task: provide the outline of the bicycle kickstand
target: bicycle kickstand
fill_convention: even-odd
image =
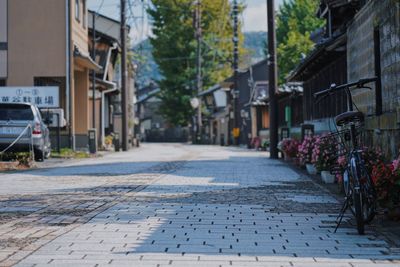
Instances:
[[[348,207],[348,199],[346,196],[345,202],[344,202],[341,210],[337,218],[336,219],[337,226],[336,227],[334,233],[336,233],[342,221],[346,211]]]

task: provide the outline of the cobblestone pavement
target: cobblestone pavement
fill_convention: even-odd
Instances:
[[[19,173],[0,174],[0,266],[239,266],[400,266],[400,251],[388,243],[370,225],[364,236],[358,236],[349,216],[337,233],[333,233],[336,215],[340,207],[339,201],[320,186],[281,162],[268,159],[264,153],[232,148],[163,144],[146,144],[142,148],[123,153],[110,154],[102,158],[60,163],[55,167]]]

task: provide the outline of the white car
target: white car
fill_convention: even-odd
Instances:
[[[28,152],[33,144],[34,153],[36,161],[42,161],[50,155],[51,150],[51,146],[48,128],[43,121],[39,110],[35,105],[28,103],[0,103],[0,152],[7,148],[19,137],[21,138],[6,151],[13,152]],[[26,128],[26,132],[22,133]]]

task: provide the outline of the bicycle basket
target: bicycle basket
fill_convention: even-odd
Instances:
[[[317,142],[318,142],[318,148],[321,154],[322,153],[324,154],[319,156],[324,158],[321,160],[330,168],[328,169],[332,174],[336,174],[342,171],[342,167],[337,163],[339,158],[346,155],[348,151],[347,147],[343,144],[341,135],[344,134],[344,131],[339,131],[331,133],[322,135]]]
[[[320,137],[322,141],[321,143],[330,147],[322,147],[325,151],[329,151],[329,158],[327,159],[331,164],[330,172],[334,174],[342,174],[345,167],[346,162],[346,158],[348,154],[353,148],[351,137],[351,130],[347,127],[342,127],[343,129],[324,135]],[[355,131],[356,142],[358,147],[361,147],[363,137],[362,134],[363,124],[359,122],[356,126]]]

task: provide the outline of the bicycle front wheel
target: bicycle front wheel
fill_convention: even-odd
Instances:
[[[353,193],[353,202],[355,215],[358,233],[361,235],[363,235],[365,231],[364,229],[365,219],[364,221],[363,202],[363,198],[361,193],[360,190],[355,190]]]

